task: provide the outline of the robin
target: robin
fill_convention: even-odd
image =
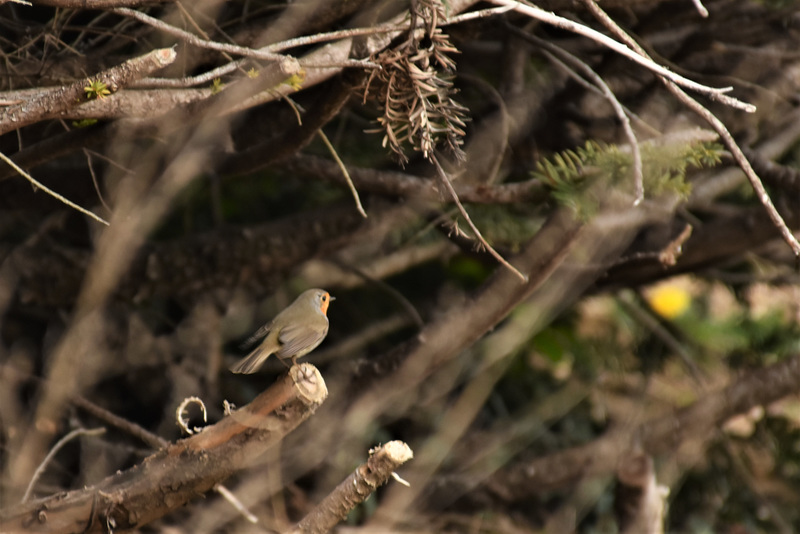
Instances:
[[[328,331],[329,322],[326,315],[329,304],[335,299],[327,291],[320,289],[309,289],[301,294],[294,302],[282,311],[271,321],[263,326],[245,342],[243,346],[249,346],[262,337],[265,338],[257,348],[230,368],[231,372],[248,374],[256,372],[271,354],[275,354],[279,359],[291,358],[292,364],[296,365],[296,359],[307,354],[316,348],[324,339]]]

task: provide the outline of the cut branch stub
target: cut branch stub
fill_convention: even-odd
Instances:
[[[403,441],[393,441],[370,451],[370,458],[343,481],[299,523],[291,533],[296,534],[313,534],[329,532],[336,524],[345,519],[351,510],[364,501],[379,487],[385,484],[389,479],[394,471],[414,456],[411,450]]]
[[[327,396],[327,387],[314,365],[305,363],[295,367],[249,404],[194,436],[170,445],[147,458],[137,466],[109,477],[95,486],[29,502],[0,512],[0,532],[106,532],[110,530],[138,528],[166,514],[208,491],[238,470],[246,467],[311,415]]]

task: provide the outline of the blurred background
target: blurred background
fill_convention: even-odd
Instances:
[[[647,70],[594,41],[514,11],[455,18],[497,6],[481,2],[294,1],[109,2],[94,7],[66,0],[0,4],[0,151],[39,182],[35,186],[4,161],[0,171],[0,506],[17,505],[50,448],[70,430],[106,425],[73,402],[79,396],[170,441],[181,439],[174,409],[188,395],[204,399],[213,422],[223,417],[222,400],[243,406],[286,371],[273,357],[257,375],[233,375],[226,369],[247,353],[239,344],[308,288],[321,287],[333,294],[327,340],[303,360],[318,366],[331,393],[319,411],[253,467],[225,484],[261,521],[253,526],[217,494],[210,494],[142,529],[149,532],[268,532],[284,530],[304,515],[367,457],[370,447],[396,439],[407,442],[416,455],[399,473],[412,487],[391,483],[350,514],[341,532],[660,532],[631,523],[648,496],[667,532],[792,532],[800,529],[800,388],[773,382],[798,355],[800,300],[796,259],[715,131]],[[727,127],[754,167],[789,228],[800,228],[798,175],[800,58],[796,47],[800,18],[795,1],[708,0],[708,17],[690,0],[601,2],[600,7],[662,66],[709,87],[734,87],[730,95],[758,107],[752,114],[691,93]],[[103,436],[83,436],[60,448],[30,489],[33,498],[90,485],[142,461],[154,451],[122,430],[110,426]],[[97,75],[156,49],[173,47],[173,62],[114,86]],[[572,22],[609,33],[585,2],[553,0],[536,4]],[[632,135],[641,157],[644,200],[636,205]],[[106,226],[49,195],[43,185],[108,222]],[[67,101],[46,91],[71,86],[79,92]],[[8,112],[30,113],[42,110],[17,128]],[[208,42],[263,50],[249,56]],[[656,424],[681,413],[671,432]]]

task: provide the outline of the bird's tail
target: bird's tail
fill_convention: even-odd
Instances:
[[[259,346],[248,355],[237,362],[237,363],[230,367],[230,371],[234,373],[247,374],[253,373],[259,369],[264,362],[271,354],[271,352],[266,350],[263,346]]]

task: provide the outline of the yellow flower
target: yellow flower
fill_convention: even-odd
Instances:
[[[691,303],[691,297],[689,293],[685,288],[672,285],[661,285],[647,292],[645,297],[653,311],[665,319],[675,319],[687,311]]]

